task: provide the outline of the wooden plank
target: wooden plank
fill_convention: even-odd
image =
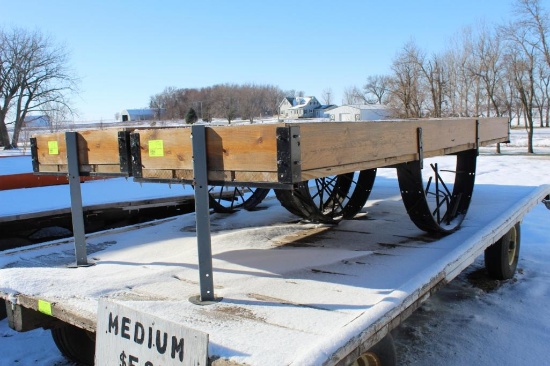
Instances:
[[[21,327],[21,331],[30,330],[39,327],[50,325],[60,320],[86,330],[93,332],[95,331],[95,314],[82,314],[67,307],[63,304],[58,302],[49,302],[35,297],[31,295],[18,294],[16,297],[16,302],[18,310],[13,314],[14,326]],[[47,315],[40,311],[40,302],[46,302],[49,306]],[[8,296],[0,293],[0,297],[8,298]],[[11,306],[10,301],[7,306]]]
[[[479,120],[479,128],[480,144],[484,146],[499,142],[505,142],[509,141],[509,120],[506,118],[484,118]]]
[[[191,128],[180,128],[148,129],[139,131],[140,141],[140,155],[143,172],[150,170],[156,175],[155,171],[177,169],[183,169],[192,170]]]
[[[207,129],[207,140],[208,164],[209,170],[232,171],[250,171],[277,172],[277,143],[276,128],[284,126],[281,124],[262,124],[258,125],[225,126]]]
[[[277,171],[276,144],[276,127],[282,126],[271,124],[257,125],[221,126],[207,128],[206,137],[209,170],[222,171]],[[139,130],[142,167],[146,176],[159,173],[145,173],[146,170],[172,169],[177,170],[193,170],[192,160],[191,129],[186,127],[176,128]],[[162,151],[151,150],[151,141],[157,145],[162,144]]]
[[[65,165],[66,168],[67,161],[66,156],[67,156],[67,152],[64,133],[55,133],[51,134],[42,134],[33,136],[37,142],[37,158],[41,168],[43,165],[48,166],[54,166]],[[57,150],[51,151],[49,144],[53,144],[52,143],[57,145]],[[54,171],[53,169],[49,169],[48,172]]]
[[[119,131],[123,131],[123,129],[106,129],[104,130],[90,130],[77,132],[77,138],[79,157],[79,168],[82,173],[113,174],[121,175],[120,168],[119,143],[118,136]],[[37,146],[37,157],[39,165],[39,172],[55,173],[67,173],[67,150],[64,131],[58,133],[35,135]]]
[[[459,120],[417,120],[370,122],[361,121],[357,122],[326,124],[322,123],[300,124],[301,136],[302,162],[302,171],[343,165],[398,157],[405,155],[413,155],[418,153],[417,129],[422,127],[424,154],[434,151],[444,151],[444,149],[462,145],[474,144],[476,140],[476,119],[463,119]]]

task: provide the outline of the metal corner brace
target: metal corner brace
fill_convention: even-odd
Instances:
[[[287,127],[279,127],[276,129],[277,141],[277,159],[278,179],[279,183],[291,184],[296,183],[301,181],[301,171],[300,126],[289,126]]]

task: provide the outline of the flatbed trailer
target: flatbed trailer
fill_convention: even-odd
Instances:
[[[190,330],[175,347],[183,353],[183,338],[209,339],[185,353],[199,356],[193,364],[246,364],[347,365],[381,357],[380,344],[388,345],[388,333],[435,291],[456,276],[478,256],[487,251],[487,267],[494,276],[504,279],[513,275],[519,252],[519,223],[527,211],[550,194],[550,187],[521,188],[498,197],[493,191],[477,208],[477,215],[459,230],[471,203],[478,147],[508,141],[508,120],[501,118],[481,119],[442,119],[375,122],[271,124],[242,126],[145,129],[58,134],[34,137],[32,141],[33,169],[38,174],[69,175],[74,219],[79,217],[79,175],[113,175],[132,176],[134,180],[164,183],[191,183],[195,189],[195,215],[182,228],[171,221],[116,238],[107,233],[101,244],[86,243],[83,232],[75,231],[76,270],[71,272],[64,268],[42,268],[40,278],[51,278],[52,289],[38,290],[30,277],[4,294],[11,326],[22,331],[37,327],[52,327],[55,343],[67,356],[91,362],[96,331],[98,335],[99,363],[109,359],[102,350],[112,344],[103,336],[119,325],[111,317],[105,329],[105,313],[113,314],[122,302],[125,309],[158,319],[170,318],[176,328]],[[252,204],[240,206],[254,211],[260,204],[284,212],[271,201],[261,203],[269,188],[274,188],[279,202],[292,214],[306,219],[308,223],[280,224],[280,219],[261,221],[262,212],[239,211],[236,215],[215,219],[212,228],[208,204],[232,201],[226,212],[234,211],[233,200],[245,190],[252,192]],[[381,188],[378,193],[387,206],[379,212],[371,206],[365,222],[364,206],[371,195],[377,168],[396,168],[399,191],[406,210],[402,212],[387,209],[402,203],[395,195]],[[455,158],[455,166],[442,168],[431,160],[426,181],[424,158],[443,156]],[[232,194],[220,189],[216,200],[211,187],[235,187]],[[130,273],[121,284],[110,270]],[[59,289],[76,287],[78,292],[59,296]],[[23,268],[2,269],[23,278]],[[149,235],[142,230],[153,230],[157,236],[153,242],[145,240]],[[47,266],[49,255],[31,259]],[[147,277],[147,268],[157,267],[156,276]],[[253,188],[263,190],[260,199],[253,199],[257,192]],[[232,229],[216,231],[218,225]],[[149,349],[155,348],[150,334]],[[93,252],[92,263],[86,258]]]

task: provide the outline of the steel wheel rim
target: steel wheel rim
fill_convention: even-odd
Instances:
[[[417,227],[427,232],[450,233],[456,230],[461,224],[469,207],[474,188],[477,150],[466,150],[456,154],[456,167],[452,169],[440,169],[439,164],[431,164],[428,168],[433,174],[434,178],[424,183],[423,171],[421,161],[415,161],[397,165],[397,172],[401,194],[408,214]],[[442,172],[450,176],[454,175],[454,183],[442,178]]]
[[[371,352],[367,352],[365,353],[364,353],[351,364],[350,366],[382,366],[382,364],[379,358],[375,353]]]
[[[302,182],[295,185],[292,191],[276,190],[277,197],[283,206],[290,212],[313,222],[327,223],[332,224],[337,223],[339,220],[353,218],[364,206],[372,189],[376,175],[376,169],[367,170],[320,178],[314,180]]]
[[[256,207],[265,197],[268,193],[269,189],[238,186],[209,186],[210,205],[213,210],[220,213],[231,213],[242,208],[250,210]]]

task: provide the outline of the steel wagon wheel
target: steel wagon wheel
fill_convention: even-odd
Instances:
[[[235,187],[225,186],[209,186],[209,200],[210,208],[219,213],[231,213],[239,209],[243,208],[247,210],[253,210],[256,206],[262,202],[269,192],[269,189],[263,188],[244,187],[240,186]]]
[[[423,174],[420,161],[416,161],[399,164],[396,169],[402,198],[409,216],[418,228],[425,231],[435,233],[450,233],[458,229],[466,214],[470,204],[474,186],[477,154],[477,150],[467,150],[455,154],[456,160],[456,167],[448,169],[441,169],[437,163],[430,165],[425,175],[429,176],[425,185],[423,181]]]
[[[354,217],[364,206],[370,194],[376,175],[376,169],[366,170],[339,175],[320,178],[309,181],[301,182],[295,185],[293,190],[276,190],[276,195],[283,206],[290,212],[313,222],[328,223],[335,223],[342,219],[349,219]]]

